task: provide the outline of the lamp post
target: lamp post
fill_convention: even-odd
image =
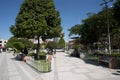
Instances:
[[[107,24],[108,38],[108,44],[109,48],[108,46],[109,52],[111,55],[111,43],[110,36],[109,23],[108,8],[108,4],[107,6],[108,3],[114,1],[112,0],[108,0],[110,1],[102,0],[105,2],[100,4],[101,5],[105,5],[106,10],[106,14]]]

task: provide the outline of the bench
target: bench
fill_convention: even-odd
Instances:
[[[109,68],[114,69],[118,68],[117,67],[117,59],[114,57],[102,56],[100,56],[98,62],[99,65],[102,65],[103,63],[107,63]]]

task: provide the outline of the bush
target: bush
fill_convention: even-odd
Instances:
[[[39,52],[39,54],[35,54],[34,56],[35,60],[45,60],[46,58],[46,53],[44,52]]]
[[[30,56],[34,56],[36,54],[34,53],[29,53],[26,55]]]
[[[120,53],[114,53],[110,54],[103,54],[103,56],[115,57],[120,57]]]
[[[110,54],[105,52],[97,51],[93,54],[97,56],[102,56],[115,57],[120,57],[120,53],[114,53]]]
[[[46,56],[46,53],[42,51],[43,52],[39,52],[39,55],[44,56]]]

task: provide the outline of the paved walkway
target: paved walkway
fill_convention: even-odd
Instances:
[[[120,80],[120,69],[111,69],[100,66],[93,65],[85,62],[82,60],[78,58],[70,57],[66,54],[61,52],[60,54],[59,52],[56,56],[57,67],[58,75],[58,80]]]
[[[15,60],[14,56],[12,54],[8,53],[0,53],[0,80],[120,80],[120,69],[111,69],[100,66],[93,65],[85,62],[82,60],[78,58],[70,57],[66,54],[62,52],[58,52],[56,55],[56,59],[55,57],[52,64],[52,71],[48,73],[41,73],[36,71],[29,66],[25,63],[24,62]],[[4,68],[3,66],[4,64]]]
[[[8,67],[7,62],[7,56],[4,54],[0,53],[0,80],[8,80],[9,76],[8,77],[8,72],[7,65]]]
[[[40,73],[37,72],[25,63],[26,62],[20,61],[15,59],[15,55],[14,57],[13,54],[5,52],[1,53],[0,54],[0,80],[44,80],[40,77]]]
[[[41,76],[43,79],[44,80],[120,80],[120,69],[111,69],[100,66],[93,65],[89,63],[84,62],[84,61],[79,58],[71,57],[67,54],[66,54],[63,52],[59,52],[56,54],[56,58],[54,58],[53,62],[52,60],[53,65],[52,66],[52,70],[51,72],[42,74]]]

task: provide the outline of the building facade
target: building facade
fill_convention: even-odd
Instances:
[[[5,46],[8,40],[2,39],[0,39],[0,51],[3,51],[7,48]]]
[[[37,38],[32,38],[34,39],[28,39],[35,44],[38,44],[38,42]],[[43,42],[40,36],[39,41],[41,45]]]

